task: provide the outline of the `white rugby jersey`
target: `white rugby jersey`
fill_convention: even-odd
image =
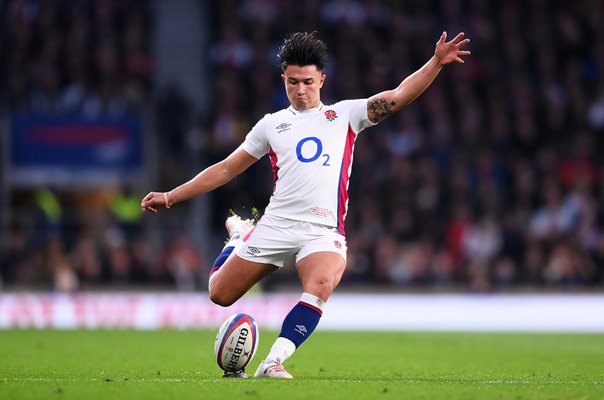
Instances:
[[[344,224],[348,203],[348,186],[352,163],[354,146],[358,133],[367,127],[374,125],[367,117],[367,99],[341,101],[332,105],[323,105],[309,110],[299,111],[291,107],[271,114],[267,114],[253,127],[240,147],[251,155],[258,159],[268,153],[272,164],[275,183],[272,195],[264,214],[305,221],[336,227],[341,234],[345,233]]]

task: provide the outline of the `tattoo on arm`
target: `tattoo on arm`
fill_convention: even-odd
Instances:
[[[376,117],[374,122],[380,121],[384,119],[395,111],[393,109],[396,105],[395,101],[388,102],[383,98],[378,98],[368,103],[368,107],[370,112]]]

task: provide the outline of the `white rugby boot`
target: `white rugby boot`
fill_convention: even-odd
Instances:
[[[276,361],[268,362],[265,360],[263,360],[256,371],[254,375],[255,378],[262,378],[260,377],[283,379],[293,379],[293,376],[285,370],[281,363],[280,359],[276,359]]]
[[[225,226],[228,232],[229,236],[228,243],[238,239],[242,239],[248,232],[254,228],[254,221],[247,219],[243,220],[241,217],[235,214],[226,219]]]

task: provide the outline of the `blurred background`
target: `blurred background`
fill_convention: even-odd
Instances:
[[[409,107],[358,137],[350,186],[350,208],[346,225],[349,249],[348,268],[341,286],[358,290],[495,292],[536,291],[600,291],[604,286],[604,146],[604,3],[596,0],[548,1],[419,0],[415,1],[343,0],[317,1],[250,0],[246,1],[9,0],[0,2],[0,283],[1,290],[35,290],[73,292],[101,289],[205,290],[210,266],[225,240],[224,222],[230,208],[247,217],[253,207],[264,210],[273,187],[269,159],[263,159],[236,180],[210,194],[152,215],[140,213],[140,199],[150,191],[168,191],[233,151],[261,116],[288,106],[275,53],[285,34],[316,29],[332,51],[321,99],[326,104],[349,98],[363,98],[393,87],[428,60],[443,29],[452,37],[462,30],[472,41],[466,63],[447,66],[429,89]],[[280,271],[262,283],[267,292],[298,285],[294,269]]]

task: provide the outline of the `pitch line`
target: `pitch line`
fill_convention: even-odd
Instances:
[[[604,385],[604,381],[572,381],[552,380],[542,381],[520,380],[455,380],[429,380],[407,379],[370,379],[366,380],[352,379],[331,379],[297,378],[302,381],[333,383],[365,383],[370,382],[396,384],[394,383],[411,384],[464,384],[487,385],[560,385],[564,384],[575,385]],[[105,382],[109,383],[116,382],[186,383],[202,383],[225,382],[232,382],[233,380],[224,380],[222,377],[194,379],[196,378],[134,378],[127,376],[122,377],[81,379],[75,378],[59,378],[31,377],[1,378],[0,383],[42,382],[40,383],[65,382],[79,383],[86,382]],[[254,382],[261,381],[257,379],[235,380],[235,381]]]

